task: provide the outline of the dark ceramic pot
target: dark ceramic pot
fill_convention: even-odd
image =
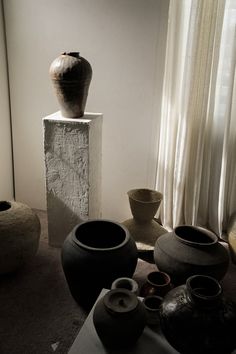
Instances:
[[[172,288],[171,280],[168,274],[164,272],[157,271],[153,271],[148,274],[144,283],[141,288],[140,292],[140,296],[144,297],[152,295],[156,295],[162,297],[164,297],[168,291],[170,291]]]
[[[62,247],[62,266],[72,295],[79,304],[90,307],[94,303],[102,288],[110,289],[113,281],[118,278],[123,277],[132,277],[137,264],[137,249],[134,241],[130,235],[129,231],[122,225],[113,221],[99,219],[101,220],[93,220],[85,221],[76,226],[66,238]]]
[[[172,283],[179,285],[184,283],[189,276],[196,274],[210,275],[219,280],[223,278],[228,268],[229,262],[229,254],[226,248],[218,241],[218,237],[210,231],[199,227],[189,226],[177,226],[173,232],[166,233],[158,238],[156,244],[155,243],[154,256],[155,262],[159,270],[167,273],[171,277]]]
[[[98,335],[104,346],[110,349],[123,349],[131,347],[135,344],[141,335],[146,324],[146,316],[145,309],[142,303],[135,294],[126,289],[112,289],[107,294],[97,302],[94,309],[93,318],[94,325]]]
[[[85,58],[81,57],[79,52],[71,52],[69,53],[64,53],[62,54],[52,62],[49,72],[55,91],[60,107],[61,112],[64,117],[69,118],[78,118],[83,116],[87,99],[88,93],[89,88],[92,77],[92,69],[90,64]]]
[[[0,201],[0,274],[4,274],[13,272],[24,265],[34,257],[38,250],[41,227],[39,218],[35,213],[28,205],[14,201]]]
[[[222,294],[222,289],[218,281],[211,277],[198,275],[187,278],[186,284],[177,287],[169,292],[164,298],[160,308],[160,318],[162,331],[169,342],[176,350],[183,354],[230,354],[236,347],[236,339],[235,335],[236,321],[236,305],[231,301],[226,299]]]

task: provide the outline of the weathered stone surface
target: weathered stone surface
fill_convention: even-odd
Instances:
[[[22,203],[13,201],[8,201],[6,202],[0,202],[0,274],[4,274],[13,272],[26,263],[31,258],[35,255],[38,249],[40,233],[41,228],[39,218],[30,207]],[[9,206],[6,208],[1,208],[2,205]]]
[[[81,221],[90,218],[97,218],[101,216],[101,171],[102,127],[102,114],[90,113],[86,113],[81,119],[70,119],[62,117],[59,111],[43,119],[44,129],[44,144],[46,175],[47,205],[48,219],[49,243],[53,246],[61,246],[64,240],[73,227]]]

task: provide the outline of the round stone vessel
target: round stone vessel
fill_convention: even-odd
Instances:
[[[35,212],[27,205],[16,201],[0,201],[0,274],[4,274],[13,272],[24,265],[37,253],[39,242],[41,227],[39,219]]]

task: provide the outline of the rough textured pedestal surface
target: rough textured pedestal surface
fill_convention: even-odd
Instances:
[[[102,114],[96,113],[86,113],[82,118],[76,119],[63,118],[60,111],[48,116],[43,119],[44,131],[44,145],[46,176],[46,183],[47,201],[49,244],[53,246],[61,246],[64,240],[73,227],[82,220],[90,218],[97,218],[101,216],[101,161],[102,139]]]

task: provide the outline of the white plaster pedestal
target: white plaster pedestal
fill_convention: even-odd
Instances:
[[[102,141],[102,114],[98,113],[86,113],[82,118],[76,119],[64,118],[59,111],[44,118],[43,117],[44,135],[44,145],[46,176],[46,184],[49,245],[61,247],[64,240],[73,227],[82,220],[101,217],[101,175]]]

